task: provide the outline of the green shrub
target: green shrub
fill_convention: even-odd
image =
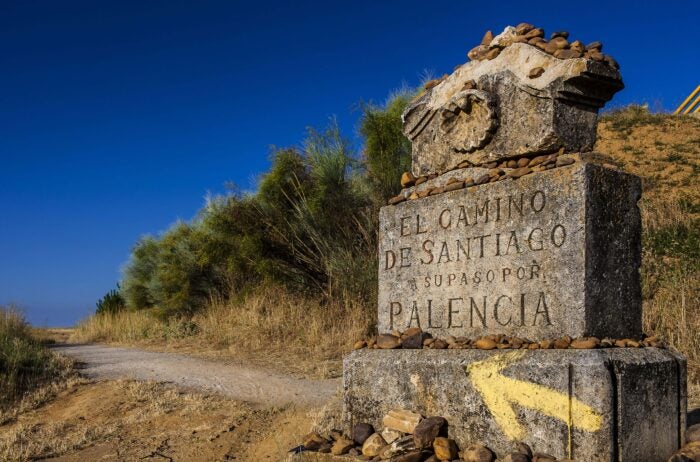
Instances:
[[[401,113],[412,97],[407,91],[391,97],[384,107],[365,105],[360,129],[365,139],[364,156],[360,156],[342,134],[334,118],[323,130],[310,128],[300,147],[273,148],[270,169],[261,176],[257,193],[246,195],[233,192],[228,195],[211,198],[192,222],[176,224],[158,237],[147,236],[138,241],[124,270],[120,293],[128,310],[147,310],[162,318],[190,316],[209,304],[212,299],[227,299],[241,296],[263,283],[279,283],[296,292],[364,300],[372,304],[376,297],[376,260],[378,207],[399,190],[401,173],[410,168],[410,144],[401,131]],[[115,293],[99,302],[118,305]]]
[[[121,284],[121,293],[125,300],[126,306],[131,309],[144,309],[152,307],[155,301],[150,289],[151,281],[154,275],[158,261],[159,243],[157,239],[151,236],[147,236],[140,239],[133,248],[129,262],[125,268],[123,278]]]
[[[119,286],[117,286],[117,289],[113,289],[108,292],[100,299],[98,301],[96,305],[96,314],[109,313],[116,313],[125,309],[126,307],[124,299],[121,295],[119,290]]]
[[[411,169],[411,145],[408,139],[403,134],[401,115],[415,93],[407,90],[393,95],[383,107],[370,104],[365,105],[360,127],[360,132],[365,140],[364,154],[368,170],[368,176],[378,197],[378,201],[383,205],[387,199],[397,194],[401,190],[400,179],[402,173]]]

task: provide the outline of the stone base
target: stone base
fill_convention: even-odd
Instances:
[[[455,439],[461,448],[477,442],[483,443],[500,455],[508,454],[516,441],[525,441],[536,451],[549,453],[561,459],[567,458],[589,462],[600,461],[656,462],[667,458],[679,447],[684,435],[686,410],[686,363],[684,358],[672,351],[653,348],[636,349],[554,350],[357,350],[346,357],[344,365],[344,418],[348,429],[356,423],[367,422],[378,428],[382,427],[382,418],[390,409],[400,408],[413,410],[427,416],[440,415],[448,420],[450,437]]]

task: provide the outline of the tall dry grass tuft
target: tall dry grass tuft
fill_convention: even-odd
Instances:
[[[643,230],[643,261],[641,273],[644,304],[644,328],[646,332],[659,334],[688,358],[690,382],[700,383],[700,299],[700,224],[693,214],[689,204],[679,201],[645,198],[641,203]]]
[[[152,315],[147,311],[121,311],[114,313],[109,312],[93,315],[79,323],[71,336],[71,341],[84,342],[106,342],[135,343],[146,340],[161,339],[168,338],[167,334],[170,323],[161,320]]]
[[[300,353],[308,354],[320,359],[329,359],[338,358],[350,349],[353,340],[367,335],[376,323],[375,310],[367,308],[365,303],[346,299],[328,301],[292,294],[280,288],[269,288],[249,295],[243,298],[242,302],[214,302],[209,309],[193,318],[200,331],[198,335],[205,341],[222,347],[239,346],[254,350],[262,350],[270,347]]]
[[[230,301],[212,301],[207,308],[189,318],[163,320],[144,311],[127,311],[116,313],[105,313],[89,317],[78,325],[70,341],[87,342],[97,341],[135,344],[157,344],[168,343],[174,346],[182,346],[194,352],[224,351],[228,354],[248,356],[254,355],[263,359],[270,354],[285,357],[294,362],[307,364],[339,359],[351,349],[354,340],[368,336],[376,324],[376,310],[363,301],[344,298],[329,301],[320,297],[311,297],[293,293],[279,286],[268,286]]]

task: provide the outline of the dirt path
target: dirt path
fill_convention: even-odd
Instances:
[[[290,403],[313,406],[325,403],[340,387],[339,379],[317,380],[301,379],[269,371],[205,360],[172,353],[151,352],[133,348],[120,348],[101,345],[79,345],[63,344],[52,347],[55,352],[67,355],[80,362],[81,372],[88,377],[100,379],[117,379],[122,378],[170,383],[187,388],[218,393],[237,400],[266,405],[282,405]]]

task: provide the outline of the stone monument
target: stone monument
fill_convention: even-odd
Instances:
[[[402,176],[403,191],[380,212],[379,337],[347,357],[344,366],[344,414],[348,428],[362,421],[380,428],[382,417],[394,409],[411,409],[425,416],[443,416],[449,423],[448,435],[464,447],[480,442],[497,452],[508,452],[516,442],[524,442],[562,460],[652,462],[666,459],[681,443],[685,426],[685,361],[681,356],[642,336],[639,268],[641,260],[640,181],[636,176],[590,163],[588,153],[594,146],[598,111],[623,85],[615,60],[601,53],[602,45],[568,41],[568,33],[556,33],[547,41],[542,30],[524,23],[485,40],[468,54],[472,61],[457,68],[452,74],[434,82],[404,111],[404,131],[413,144],[413,169]]]

